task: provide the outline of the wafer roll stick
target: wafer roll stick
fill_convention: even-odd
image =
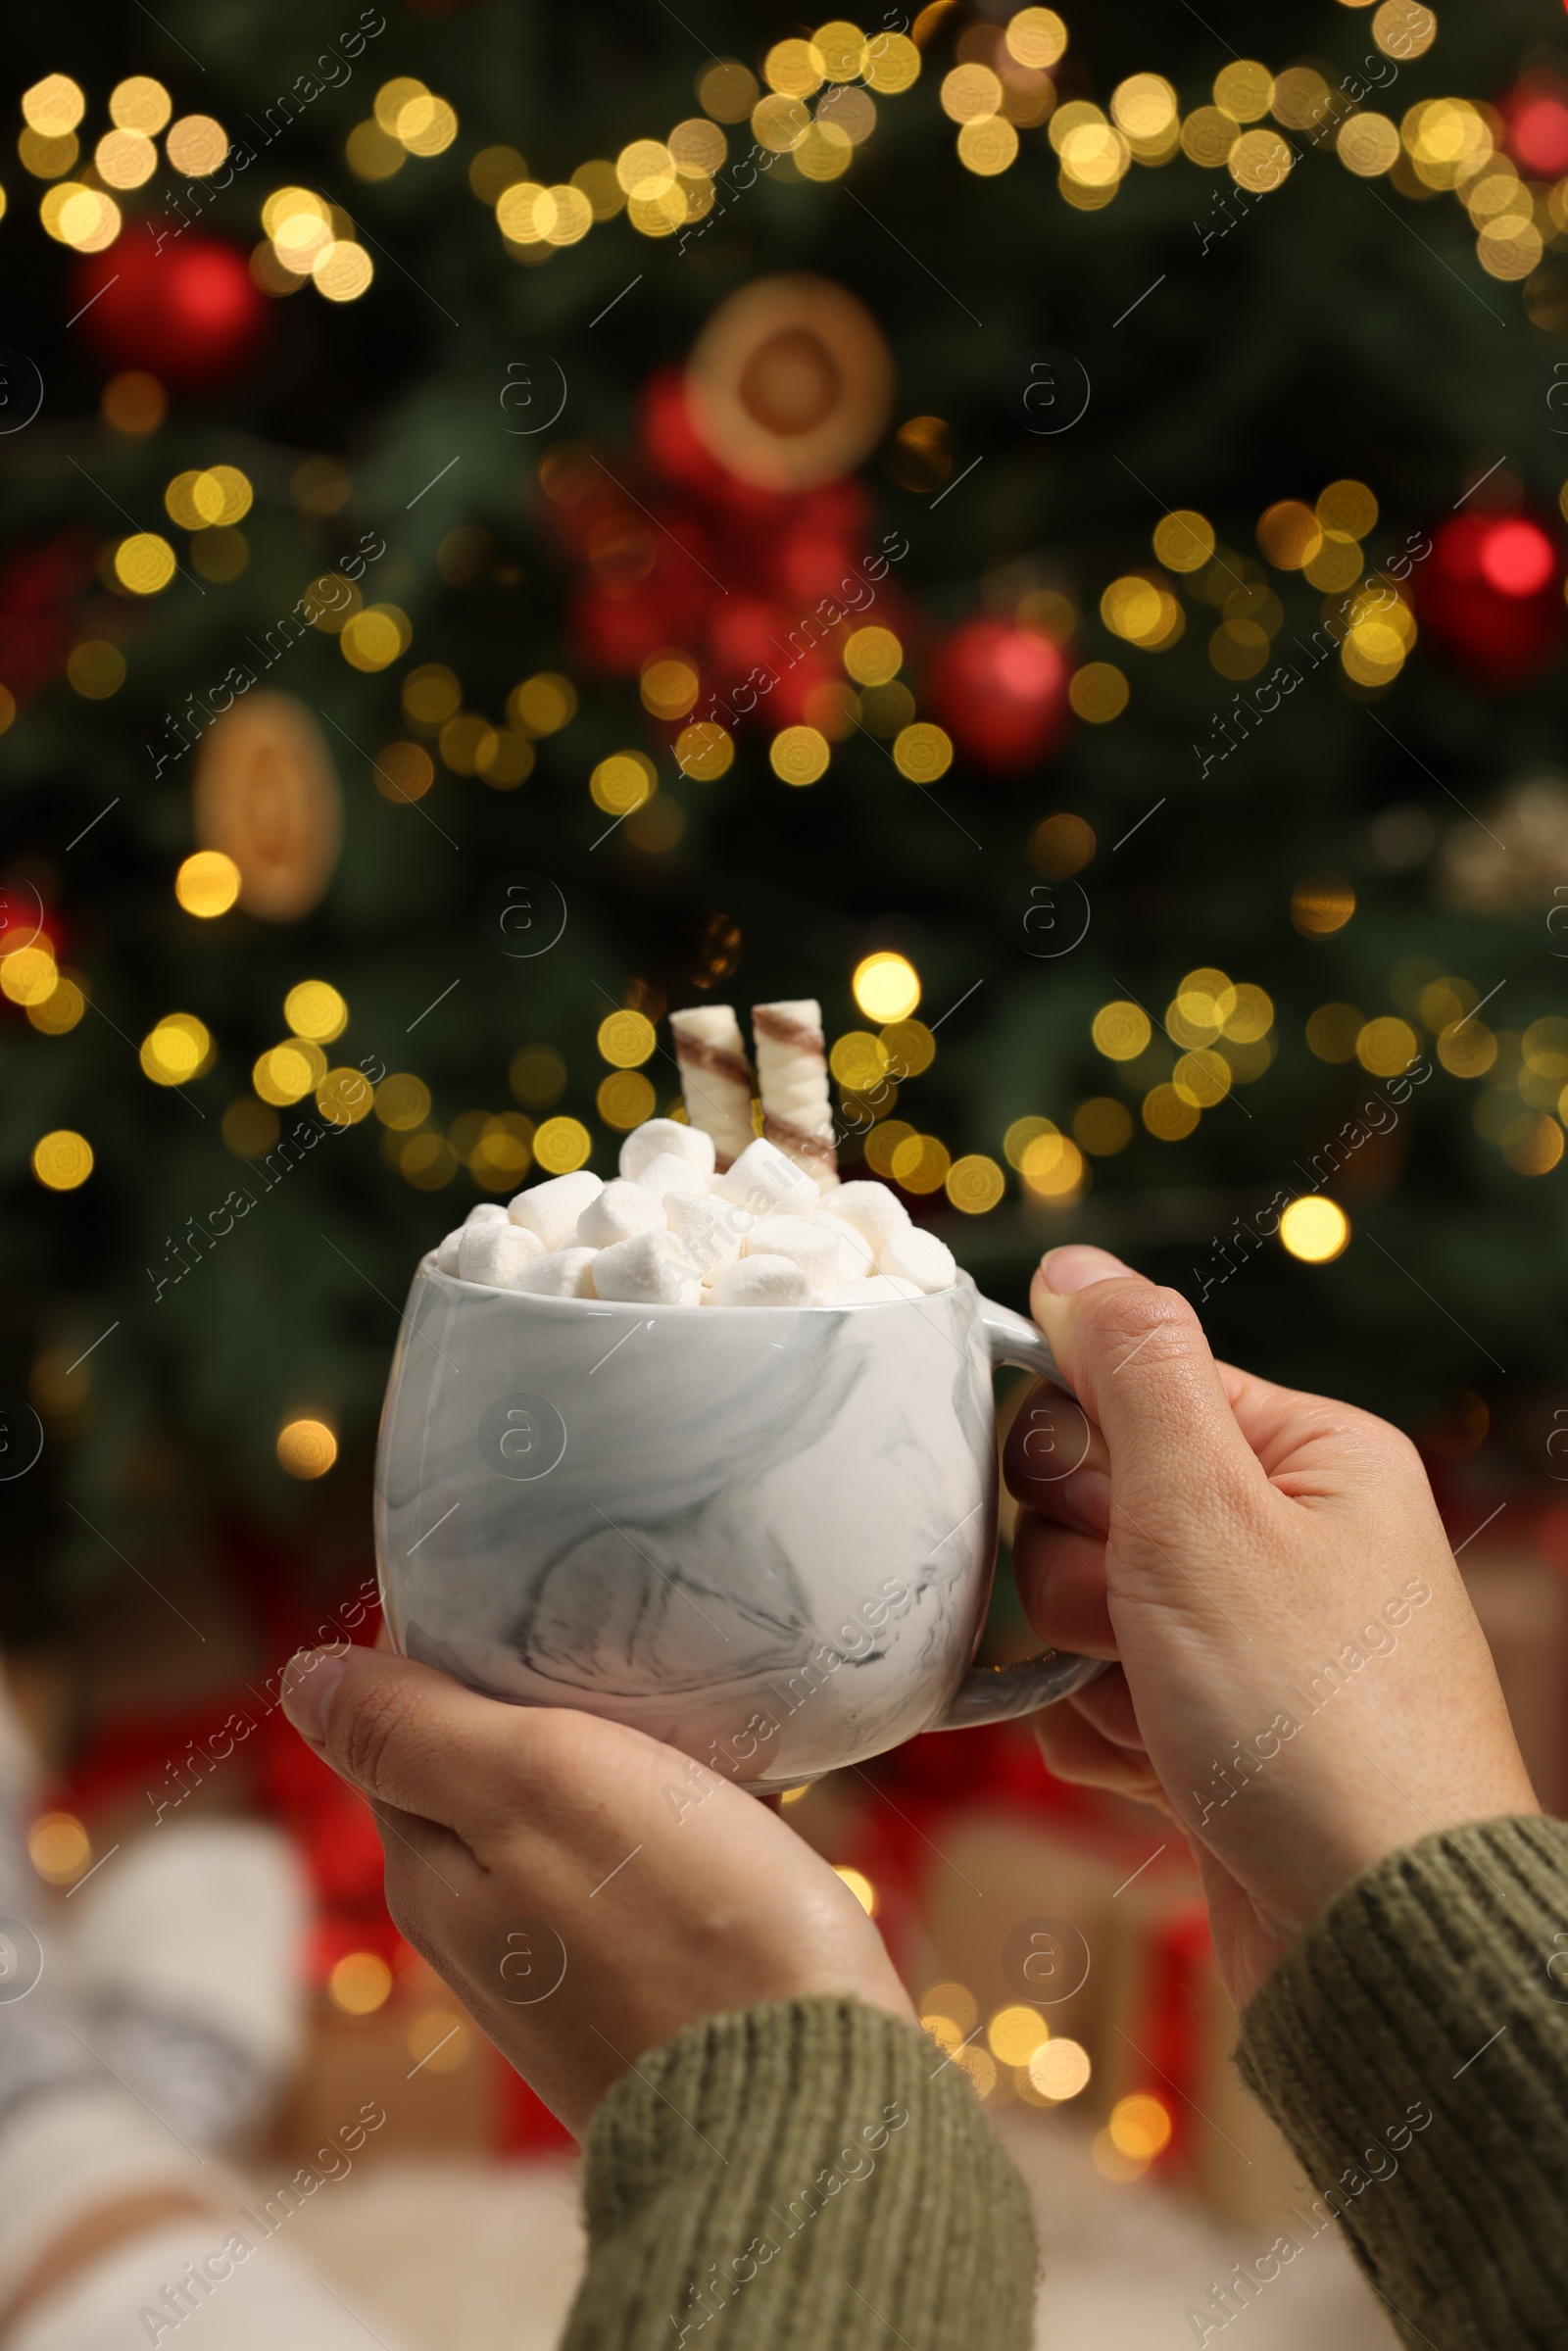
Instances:
[[[692,1126],[711,1136],[718,1173],[724,1172],[754,1139],[751,1081],[740,1029],[732,1006],[711,1004],[670,1013],[670,1022],[688,1119]]]
[[[837,1162],[828,1086],[828,1064],[819,1006],[815,1000],[791,1000],[753,1007],[752,1015],[764,1137],[814,1177],[824,1191],[837,1183]]]

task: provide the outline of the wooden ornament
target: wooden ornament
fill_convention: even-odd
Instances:
[[[804,491],[853,470],[885,430],[894,393],[894,365],[883,333],[865,307],[845,289],[821,277],[802,273],[767,277],[742,289],[719,307],[695,345],[686,375],[692,418],[702,439],[725,468],[755,486],[777,492]]]
[[[194,827],[201,847],[227,855],[240,871],[240,906],[262,919],[280,923],[298,920],[318,905],[332,880],[341,845],[343,801],[325,741],[307,708],[294,697],[275,691],[254,690],[218,718],[202,742],[194,787]]]

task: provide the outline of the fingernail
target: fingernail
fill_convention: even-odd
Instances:
[[[1077,1292],[1110,1278],[1131,1273],[1132,1269],[1105,1250],[1083,1245],[1066,1245],[1048,1252],[1041,1262],[1041,1274],[1049,1289],[1057,1295]]]
[[[1066,1510],[1084,1526],[1102,1537],[1108,1533],[1110,1521],[1110,1482],[1106,1473],[1097,1469],[1082,1469],[1071,1474],[1062,1484],[1061,1497]]]
[[[301,1651],[292,1658],[286,1668],[281,1691],[282,1704],[290,1722],[306,1738],[318,1744],[325,1742],[329,1707],[344,1671],[343,1658],[328,1651]]]

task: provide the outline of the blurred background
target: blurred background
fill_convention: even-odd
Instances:
[[[1021,1307],[1042,1248],[1092,1239],[1188,1294],[1232,1358],[1377,1409],[1422,1443],[1544,1802],[1567,1804],[1568,1378],[1563,1375],[1568,789],[1561,747],[1568,453],[1568,33],[1548,0],[1295,7],[1253,12],[936,6],[816,25],[719,5],[503,8],[497,0],[174,0],[14,26],[4,156],[0,611],[1,1627],[11,1688],[54,1774],[33,1861],[61,1888],[172,1818],[260,1811],[296,1839],[316,1887],[313,2060],[275,2132],[297,2146],[350,2096],[382,2096],[390,2121],[321,2257],[396,2289],[434,2344],[549,2338],[570,2284],[563,2138],[389,1926],[369,1822],[279,1727],[276,1676],[298,1640],[374,1633],[368,1490],[377,1411],[413,1264],[466,1209],[542,1172],[611,1168],[622,1134],[678,1100],[667,1009],[815,995],[830,1038],[844,1171],[890,1182],[993,1295]],[[1239,2094],[1191,1872],[1149,1816],[1052,1785],[1022,1729],[924,1739],[791,1812],[878,1910],[939,2038],[966,2063],[1042,2190],[1056,2342],[1190,2339],[1186,2310],[1311,2196]],[[1251,2319],[1276,2343],[1386,2340],[1331,2231]],[[1004,1934],[1047,1914],[1085,1937],[1091,1977],[1058,2011],[1009,1993]],[[447,2278],[462,2215],[479,2250],[471,2309]],[[987,1653],[1029,1645],[1002,1575]]]

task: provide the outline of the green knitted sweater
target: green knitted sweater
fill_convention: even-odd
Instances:
[[[778,2002],[706,2021],[648,2057],[605,2098],[589,2131],[584,2168],[589,2265],[564,2338],[564,2351],[679,2351],[712,2327],[738,2351],[823,2351],[902,2343],[907,2351],[1028,2351],[1038,2257],[1025,2190],[959,2070],[906,2025],[845,1998]],[[1435,2351],[1506,2351],[1568,2342],[1568,1824],[1518,1818],[1437,1835],[1386,1861],[1348,1886],[1249,2005],[1237,2059],[1246,2082],[1286,2133],[1316,2188],[1307,2216],[1281,2223],[1283,2239],[1303,2246],[1315,2229],[1339,2224],[1402,2340]],[[1238,2282],[1200,2339],[1213,2342],[1252,2296]],[[1276,2236],[1271,2278],[1295,2257]]]

